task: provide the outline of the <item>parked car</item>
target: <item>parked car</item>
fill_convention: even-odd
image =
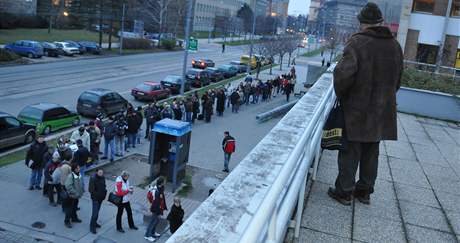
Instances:
[[[87,53],[91,53],[96,55],[100,55],[102,53],[102,49],[101,48],[97,43],[89,41],[80,41],[79,44],[85,48],[85,50]]]
[[[46,42],[42,42],[41,44],[43,48],[44,56],[53,57],[58,57],[60,52],[60,51],[56,45],[52,43]]]
[[[245,64],[246,66],[249,62],[250,64],[251,69],[255,69],[257,66],[257,58],[254,56],[253,55],[250,59],[250,56],[248,55],[242,55],[240,58],[240,62]]]
[[[2,149],[16,145],[27,143],[31,143],[35,137],[35,131],[33,126],[25,124],[20,121],[13,116],[7,113],[0,112],[0,149]]]
[[[43,48],[39,42],[28,40],[21,40],[5,45],[5,49],[15,53],[19,55],[28,57],[29,58],[41,58],[43,55]]]
[[[237,75],[238,71],[238,70],[235,66],[228,64],[226,65],[222,65],[218,66],[218,70],[222,72],[225,78],[229,78]]]
[[[80,116],[75,112],[70,111],[66,108],[58,104],[50,103],[37,103],[39,104],[30,105],[23,108],[18,115],[18,119],[25,124],[30,125],[34,127],[37,134],[43,134],[47,135],[52,132],[65,128],[74,126],[78,126],[80,123]]]
[[[201,87],[206,86],[210,84],[210,77],[208,72],[202,69],[189,69],[187,72],[186,76],[186,80],[188,80],[194,88],[195,87]]]
[[[84,92],[79,96],[77,104],[77,112],[81,115],[94,117],[98,115],[98,114],[102,114],[106,116],[126,111],[128,102],[119,94],[113,91],[107,89],[99,88],[95,88]]]
[[[60,52],[61,55],[72,56],[79,53],[79,49],[76,47],[68,43],[64,42],[54,42],[54,43],[58,48]]]
[[[147,81],[137,85],[136,87],[132,89],[131,93],[133,97],[137,100],[158,100],[166,98],[168,98],[170,94],[171,93],[169,89],[164,87],[161,83],[157,82]]]
[[[207,67],[214,67],[215,65],[215,64],[212,60],[208,59],[192,59],[192,67],[194,68],[205,69]]]
[[[243,63],[240,61],[232,61],[231,60],[230,65],[232,65],[237,68],[238,72],[239,73],[243,73],[247,71],[247,64]]]
[[[172,94],[179,94],[180,92],[182,81],[182,77],[178,75],[169,75],[165,77],[161,82],[162,85],[170,90]],[[185,80],[187,81],[184,84],[184,92],[188,91],[191,89],[191,85],[189,80]]]
[[[82,55],[83,54],[86,52],[86,48],[78,43],[79,42],[68,40],[63,41],[67,43],[68,43],[73,46],[77,48],[78,48],[79,52],[78,54]]]
[[[217,82],[223,79],[224,79],[224,75],[218,68],[212,67],[207,67],[205,70],[209,73],[211,81],[213,82]]]

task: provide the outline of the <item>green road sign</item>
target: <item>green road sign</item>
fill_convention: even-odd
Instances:
[[[189,39],[189,43],[188,50],[191,51],[197,51],[198,49],[198,40],[192,37]]]

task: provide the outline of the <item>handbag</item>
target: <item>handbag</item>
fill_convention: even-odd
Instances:
[[[117,206],[121,204],[122,202],[123,197],[117,195],[112,192],[110,192],[108,197],[108,201]]]
[[[321,148],[328,150],[336,150],[343,151],[346,149],[347,141],[346,135],[344,114],[343,109],[339,101],[337,100],[334,105],[330,112],[329,116],[324,126],[321,141]]]
[[[66,187],[62,187],[60,191],[60,195],[59,193],[60,199],[65,200],[67,200],[69,197],[69,195],[66,189],[64,188]]]

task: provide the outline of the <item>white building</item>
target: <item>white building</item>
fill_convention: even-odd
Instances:
[[[193,31],[211,31],[214,29],[215,19],[216,16],[226,16],[230,17],[232,16],[236,16],[237,12],[241,7],[245,3],[250,4],[249,0],[197,0],[195,6],[194,12],[194,16]]]

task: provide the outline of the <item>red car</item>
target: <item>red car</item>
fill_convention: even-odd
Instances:
[[[150,81],[146,81],[138,85],[134,88],[133,88],[131,92],[132,96],[137,100],[158,100],[166,98],[168,98],[170,94],[171,93],[169,89],[165,88],[161,83],[157,82]]]
[[[193,68],[204,69],[208,67],[214,67],[215,65],[215,64],[212,60],[208,59],[192,59],[192,66]]]

